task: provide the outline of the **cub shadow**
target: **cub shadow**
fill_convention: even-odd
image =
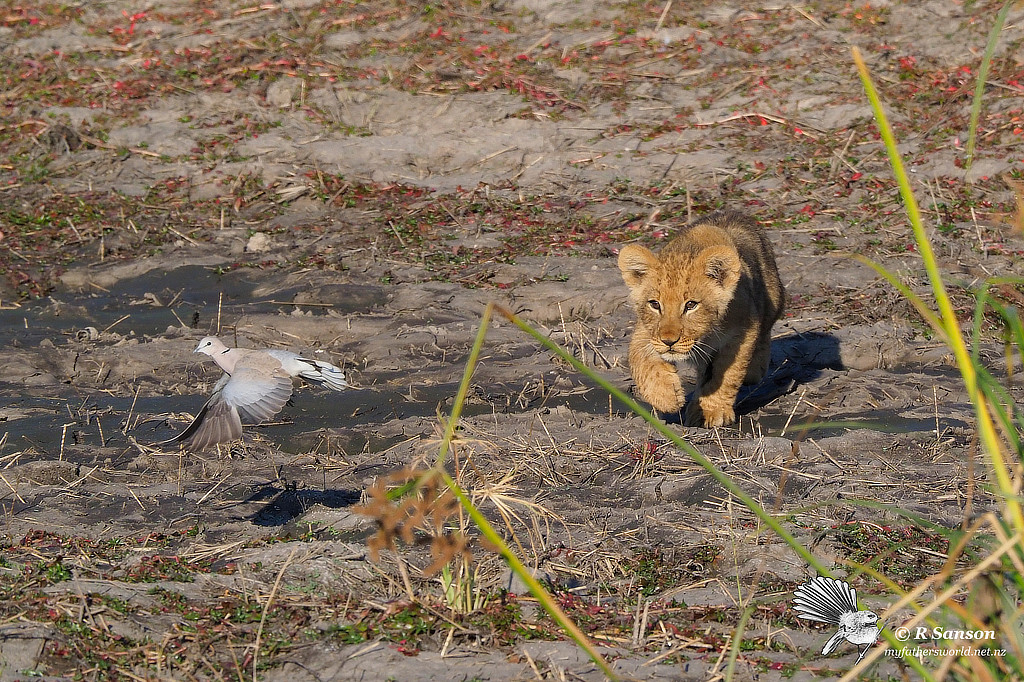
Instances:
[[[283,488],[273,485],[267,485],[256,491],[243,502],[248,503],[264,502],[263,506],[248,518],[254,524],[260,526],[281,526],[300,516],[317,504],[333,509],[337,509],[351,506],[360,500],[361,491],[348,489],[332,490],[299,489],[289,486]]]
[[[819,332],[793,333],[772,341],[771,358],[766,376],[757,384],[741,386],[735,405],[736,416],[751,413],[792,392],[799,386],[816,380],[824,370],[845,370],[841,360],[839,338],[831,334]],[[668,424],[682,424],[684,416],[682,411],[674,413],[658,413]],[[686,399],[687,404],[694,398],[691,390]]]
[[[793,391],[801,385],[813,382],[826,370],[842,371],[846,369],[841,359],[839,338],[831,334],[819,332],[793,333],[772,341],[771,360],[765,377],[758,384],[742,387],[737,397],[736,410],[737,415],[750,413]]]

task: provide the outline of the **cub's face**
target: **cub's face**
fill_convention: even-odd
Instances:
[[[637,312],[637,329],[647,336],[654,351],[669,361],[687,359],[692,351],[698,354],[711,351],[709,347],[697,346],[698,342],[714,345],[712,336],[720,326],[738,283],[740,272],[739,257],[735,249],[727,246],[713,246],[694,253],[677,251],[660,257],[640,245],[628,245],[621,250],[618,262],[624,281],[630,289],[630,300]]]

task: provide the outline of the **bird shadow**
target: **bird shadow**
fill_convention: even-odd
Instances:
[[[322,490],[308,489],[299,489],[290,485],[280,486],[271,484],[260,488],[246,499],[245,503],[258,503],[263,502],[263,506],[248,518],[255,525],[268,527],[284,525],[303,514],[315,505],[321,505],[328,508],[337,509],[352,506],[360,500],[361,491],[353,489]]]

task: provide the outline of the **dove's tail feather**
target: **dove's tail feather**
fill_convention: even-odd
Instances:
[[[307,361],[315,368],[307,371],[300,372],[299,376],[304,379],[335,391],[341,391],[349,387],[344,374],[342,370],[334,365],[326,362],[314,360]]]
[[[822,650],[822,655],[828,655],[834,651],[845,638],[845,634],[841,631],[836,633],[827,641]]]
[[[840,624],[840,617],[844,614],[857,611],[855,590],[846,582],[819,576],[799,588],[794,592],[795,598],[793,602],[798,616],[807,619],[836,625]]]
[[[323,361],[305,358],[289,351],[279,350],[271,350],[266,352],[280,361],[283,369],[290,375],[339,392],[349,387],[342,370],[333,364]]]

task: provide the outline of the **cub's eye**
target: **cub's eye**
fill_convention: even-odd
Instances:
[[[684,312],[689,312],[695,309],[699,304],[699,302],[694,300],[688,300],[684,305]]]
[[[659,300],[652,299],[647,302],[650,307],[654,310],[660,312],[661,310],[661,306]]]

